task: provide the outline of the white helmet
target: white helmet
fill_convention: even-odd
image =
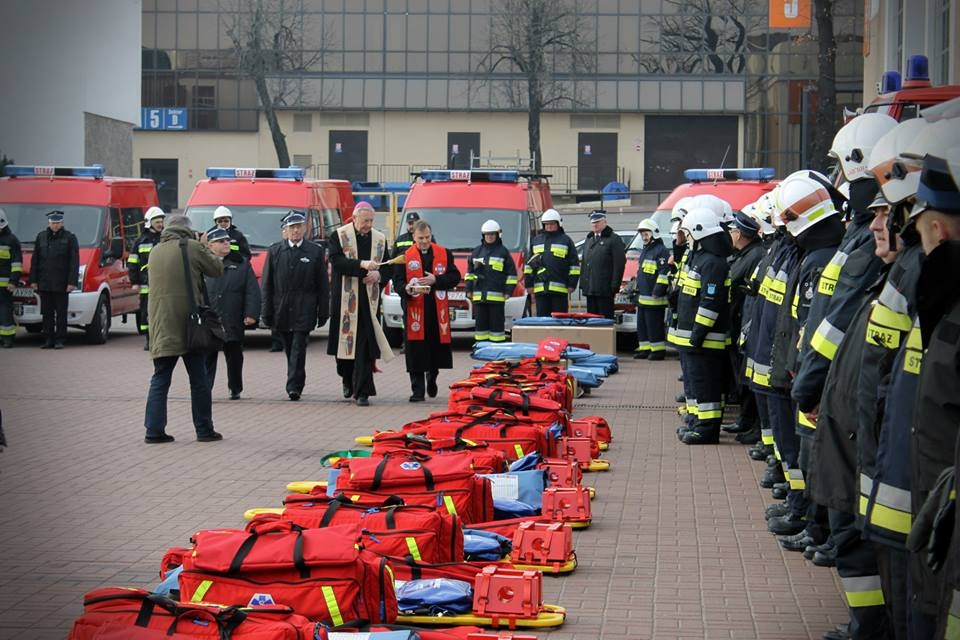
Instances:
[[[494,233],[501,233],[502,229],[498,222],[491,219],[484,222],[481,227],[481,234]]]
[[[712,210],[721,222],[730,222],[733,220],[732,207],[728,202],[712,194],[702,194],[693,197],[689,205],[689,210],[704,208]]]
[[[8,222],[5,211],[0,207],[0,230],[4,229],[8,226]]]
[[[156,206],[152,206],[145,211],[144,221],[149,225],[153,219],[158,218],[164,218],[166,214],[160,207]]]
[[[559,224],[563,222],[560,214],[556,209],[550,208],[543,213],[541,217],[541,224],[548,222],[555,222]]]
[[[682,219],[690,209],[690,204],[694,198],[688,196],[679,199],[674,205],[671,211],[671,221],[678,221]]]
[[[830,193],[826,187],[819,181],[806,175],[797,175],[801,173],[805,174],[809,172],[798,172],[785,179],[780,185],[779,198],[781,218],[786,224],[788,232],[795,237],[822,221],[838,213]]]
[[[698,241],[715,234],[725,232],[720,225],[720,221],[716,214],[712,209],[704,208],[695,208],[687,213],[680,224],[680,228],[688,233],[694,240]]]
[[[651,217],[643,220],[639,223],[637,228],[638,232],[644,230],[649,231],[655,239],[660,236],[659,228],[655,221]]]
[[[923,130],[931,125],[924,118],[914,118],[900,123],[877,142],[871,152],[868,163],[871,172],[875,177],[886,200],[892,205],[898,204],[916,193],[920,178],[921,164],[918,160],[901,158],[900,153],[914,147],[913,143]]]
[[[764,208],[770,206],[765,203],[769,202],[769,197],[766,192],[754,203],[750,203],[744,206],[741,211],[753,219],[758,223],[760,229],[760,233],[765,236],[773,233],[774,229],[769,220],[770,216],[769,211]]]
[[[213,219],[216,220],[220,218],[228,218],[232,219],[232,214],[231,210],[227,207],[221,205],[216,208],[213,215]]]
[[[870,177],[867,164],[871,151],[878,140],[891,130],[897,126],[897,121],[888,115],[879,113],[867,113],[854,118],[840,129],[834,138],[833,143],[828,155],[838,160],[842,174],[848,182]]]

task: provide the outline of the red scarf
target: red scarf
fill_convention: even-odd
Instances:
[[[440,342],[445,345],[451,343],[451,335],[447,295],[446,290],[439,290],[434,286],[431,293],[407,299],[406,315],[407,340],[420,341],[425,340],[424,315],[425,301],[429,295],[436,305],[436,316],[438,321]],[[406,275],[405,282],[409,283],[413,278],[422,278],[424,274],[421,252],[415,244],[405,252],[406,264]],[[447,251],[435,243],[431,243],[431,250],[433,257],[433,272],[436,276],[440,276],[447,272]]]

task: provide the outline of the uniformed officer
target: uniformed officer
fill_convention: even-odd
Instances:
[[[413,237],[412,232],[414,225],[420,218],[419,212],[414,211],[410,211],[405,214],[404,218],[406,223],[406,231],[395,238],[391,257],[395,257],[404,253],[413,245]]]
[[[625,247],[621,237],[608,226],[606,212],[602,210],[594,210],[590,215],[591,230],[587,235],[583,248],[581,288],[587,300],[587,311],[610,319],[614,319],[614,308],[615,296],[621,290],[623,273],[625,268]]]
[[[472,300],[475,320],[475,341],[488,340],[494,342],[502,342],[506,340],[505,327],[505,304],[517,284],[517,270],[510,253],[504,246],[501,239],[501,226],[493,219],[484,222],[481,228],[482,240],[481,244],[474,248],[467,265],[467,273],[464,278],[468,297]]]
[[[5,211],[0,208],[0,345],[4,348],[13,348],[16,331],[13,303],[13,294],[20,282],[20,277],[22,273],[22,253],[20,241],[9,227]]]
[[[526,289],[534,292],[536,316],[550,317],[553,312],[567,312],[569,308],[569,294],[575,290],[581,274],[580,262],[573,242],[563,229],[561,215],[554,209],[549,209],[541,215],[542,230],[532,241],[530,253],[526,261],[524,271]]]
[[[150,252],[159,243],[166,215],[160,207],[152,206],[146,211],[144,219],[145,223],[143,231],[135,242],[127,261],[128,271],[131,283],[138,289],[140,305],[137,317],[138,329],[145,337],[144,350],[149,350],[148,298],[149,290],[149,276],[148,267]]]
[[[233,223],[233,215],[231,210],[227,207],[221,205],[216,208],[213,215],[215,226],[211,228],[208,232],[218,227],[226,230],[229,234],[231,251],[239,252],[241,256],[249,260],[251,256],[251,252],[248,241],[244,235]]]
[[[726,349],[729,342],[728,326],[729,318],[729,268],[726,259],[732,251],[730,239],[716,214],[711,209],[693,209],[684,217],[681,227],[688,235],[693,244],[680,292],[677,309],[678,317],[673,343],[686,354],[684,376],[691,394],[696,400],[696,416],[691,426],[678,434],[684,444],[714,444],[719,441],[720,427],[723,410],[723,377],[716,374],[727,366]]]
[[[79,274],[79,246],[76,236],[64,228],[64,211],[55,210],[46,214],[48,224],[46,229],[40,232],[36,237],[31,269],[31,286],[38,291],[40,295],[44,338],[43,349],[62,349],[66,340],[68,300],[69,293],[77,289]]]
[[[638,260],[639,264],[636,279],[637,329],[638,343],[634,359],[664,360],[666,347],[666,336],[665,313],[667,305],[667,288],[669,284],[669,264],[670,250],[666,248],[660,236],[659,228],[654,220],[648,218],[639,223],[638,228],[643,244]]]
[[[266,326],[277,331],[281,337],[288,363],[286,389],[289,399],[293,401],[300,400],[305,382],[305,363],[310,331],[326,322],[329,315],[329,286],[327,265],[324,248],[304,238],[306,223],[305,213],[293,210],[284,218],[285,240],[270,247],[264,266],[261,285],[262,295],[262,307],[261,318]]]

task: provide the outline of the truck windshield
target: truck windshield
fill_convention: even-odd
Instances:
[[[526,211],[516,210],[476,208],[420,208],[410,207],[409,211],[417,211],[421,218],[429,222],[432,229],[435,242],[452,251],[470,251],[482,242],[480,228],[485,221],[491,219],[497,221],[502,229],[502,240],[505,247],[512,252],[518,252],[526,249],[530,241],[528,215]],[[406,229],[401,217],[401,226],[398,233],[404,233]]]
[[[79,246],[88,247],[96,246],[100,243],[105,211],[105,207],[73,205],[60,203],[0,203],[7,216],[9,227],[23,244],[32,245],[40,231],[47,228],[46,214],[53,210],[64,211],[64,228],[74,234],[77,238]]]
[[[238,206],[228,205],[233,217],[233,223],[246,237],[251,247],[262,248],[268,247],[281,239],[280,227],[282,218],[290,212],[290,207],[250,206]],[[213,214],[216,206],[189,206],[185,213],[191,218],[193,228],[200,231],[206,231],[214,227]]]

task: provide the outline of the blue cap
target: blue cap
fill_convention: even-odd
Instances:
[[[225,229],[218,227],[207,233],[206,237],[208,242],[211,242],[225,240],[230,240],[229,232]]]
[[[734,224],[737,230],[742,234],[751,237],[757,236],[760,230],[760,226],[758,222],[750,216],[740,211],[736,211],[734,214]]]
[[[589,219],[591,223],[601,220],[606,218],[606,211],[601,209],[593,210],[589,215]]]
[[[306,224],[306,216],[302,212],[295,210],[291,210],[283,220],[283,227],[300,224]]]
[[[46,214],[48,221],[56,223],[64,221],[64,212],[59,210],[53,210]]]

